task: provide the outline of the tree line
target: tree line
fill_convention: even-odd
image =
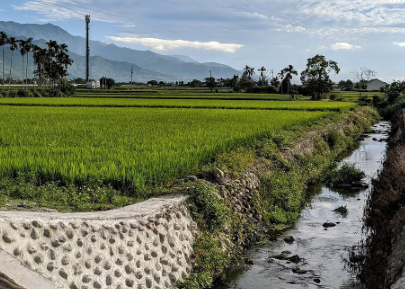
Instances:
[[[15,51],[19,51],[22,58],[22,75],[25,76],[23,82],[25,82],[25,90],[27,90],[28,82],[28,68],[30,59],[32,59],[34,67],[34,80],[40,88],[46,88],[52,91],[66,91],[71,88],[67,86],[68,67],[73,64],[73,60],[68,56],[68,46],[65,44],[58,44],[57,41],[51,40],[45,43],[47,47],[43,48],[37,45],[33,44],[33,38],[23,39],[17,39],[14,37],[9,37],[4,31],[0,31],[0,45],[2,48],[2,87],[3,95],[5,92],[5,83],[8,82],[8,93],[10,93],[10,84],[13,83],[13,60]],[[5,68],[5,49],[8,48],[11,52],[9,72],[8,77],[6,77]]]
[[[293,65],[289,65],[281,70],[276,76],[270,78],[265,75],[267,70],[264,66],[256,71],[259,73],[257,82],[253,77],[256,72],[254,68],[246,65],[241,76],[235,74],[232,78],[220,79],[217,80],[212,77],[205,78],[205,85],[213,90],[219,82],[230,89],[235,91],[258,92],[289,94],[294,98],[294,94],[299,92],[306,95],[311,95],[313,100],[321,100],[323,94],[331,91],[333,87],[333,83],[329,76],[332,71],[337,74],[341,71],[336,61],[326,59],[325,56],[319,54],[307,60],[306,68],[300,75],[302,86],[292,85],[291,81],[294,75],[299,75]]]

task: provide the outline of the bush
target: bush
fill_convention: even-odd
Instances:
[[[325,137],[325,139],[331,148],[333,148],[338,142],[340,138],[340,135],[338,131],[333,129],[328,131]]]
[[[190,210],[192,215],[198,224],[200,228],[206,228],[209,232],[213,232],[219,230],[225,222],[226,218],[228,214],[227,210],[221,203],[218,199],[216,193],[207,183],[203,182],[198,182],[195,187],[191,188],[187,191],[189,198],[195,205]]]
[[[270,94],[278,93],[278,89],[273,86],[269,86],[265,87],[256,87],[249,89],[249,92],[253,93],[257,93]]]
[[[42,97],[42,95],[40,91],[36,90],[34,90],[33,93],[33,97]]]
[[[51,97],[66,97],[66,96],[63,92],[56,88],[48,88],[48,89],[43,90],[44,96]]]
[[[23,89],[19,89],[17,92],[17,96],[20,97],[33,97],[33,95],[31,91]]]
[[[378,95],[373,95],[373,97],[372,101],[374,106],[376,107],[380,107],[385,103],[385,99],[384,96]]]
[[[334,94],[331,94],[329,97],[330,100],[335,101],[342,101],[342,97]]]
[[[355,164],[344,163],[341,167],[336,169],[332,171],[328,177],[327,181],[328,185],[332,186],[332,187],[337,185],[338,184],[349,184],[360,181],[365,177],[365,173],[355,167]]]
[[[68,83],[64,85],[61,90],[64,94],[68,96],[76,94],[75,93],[75,86],[74,86],[71,84]]]

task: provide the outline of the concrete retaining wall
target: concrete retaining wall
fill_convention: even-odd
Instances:
[[[82,289],[99,288],[172,288],[177,280],[181,280],[190,274],[192,267],[194,237],[197,230],[196,224],[191,219],[185,206],[185,197],[169,199],[153,199],[120,209],[105,212],[73,213],[0,212],[0,245],[1,253],[15,263],[17,270],[11,269],[10,264],[0,261],[0,271],[27,289],[38,289],[36,281],[43,282],[45,289],[52,284],[56,288]],[[24,277],[23,269],[35,274]]]

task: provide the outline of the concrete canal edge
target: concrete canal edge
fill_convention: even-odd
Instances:
[[[0,241],[1,255],[0,270],[11,285],[4,288],[24,288],[28,289],[51,288],[172,288],[177,280],[182,280],[190,274],[192,267],[193,243],[197,230],[196,225],[190,217],[185,205],[186,197],[175,197],[160,199],[155,198],[123,208],[104,212],[72,213],[0,212]],[[0,284],[4,285],[8,283],[0,278]]]

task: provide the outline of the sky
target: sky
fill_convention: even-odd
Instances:
[[[85,36],[85,14],[91,15],[90,39],[140,50],[148,50],[167,55],[179,54],[186,55],[199,62],[217,62],[229,65],[239,70],[247,65],[256,69],[265,67],[269,76],[274,76],[285,67],[292,64],[299,73],[304,70],[308,59],[318,54],[324,55],[326,59],[338,62],[341,72],[330,77],[335,81],[350,79],[356,81],[354,73],[364,67],[376,71],[376,77],[387,82],[405,79],[405,0],[243,0],[159,0],[21,0],[0,0],[0,19],[4,21],[12,21],[20,23],[51,23],[59,26],[71,34]]]

